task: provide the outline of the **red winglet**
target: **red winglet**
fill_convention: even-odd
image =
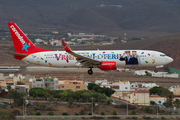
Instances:
[[[68,47],[62,39],[62,41],[63,47],[66,52],[72,52],[72,51],[69,46]]]

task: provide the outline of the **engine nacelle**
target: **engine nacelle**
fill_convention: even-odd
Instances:
[[[106,71],[117,70],[117,66],[115,61],[104,61],[106,62],[101,62],[100,67],[100,69]]]

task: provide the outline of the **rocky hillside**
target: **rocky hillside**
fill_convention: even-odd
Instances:
[[[5,1],[1,0],[0,9],[0,29],[4,29],[8,30],[7,22],[16,22],[23,30],[28,31],[35,31],[39,28],[47,28],[66,29],[72,32],[88,32],[98,34],[106,34],[112,36],[123,36],[124,31],[127,31],[128,37],[144,37],[164,35],[180,32],[179,28],[180,24],[179,20],[180,18],[180,0],[152,0],[148,1],[142,0],[96,0],[92,0],[88,1],[82,0],[74,1],[76,0],[31,0],[27,1],[21,0],[16,1],[12,0]],[[105,7],[100,7],[100,5],[121,5],[124,6],[120,8],[107,6]]]

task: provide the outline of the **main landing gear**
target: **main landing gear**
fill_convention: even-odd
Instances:
[[[92,75],[93,73],[92,68],[91,68],[87,71],[89,75]]]

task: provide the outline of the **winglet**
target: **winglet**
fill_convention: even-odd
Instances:
[[[72,52],[72,51],[69,46],[68,47],[62,39],[62,44],[65,51],[68,52]]]

